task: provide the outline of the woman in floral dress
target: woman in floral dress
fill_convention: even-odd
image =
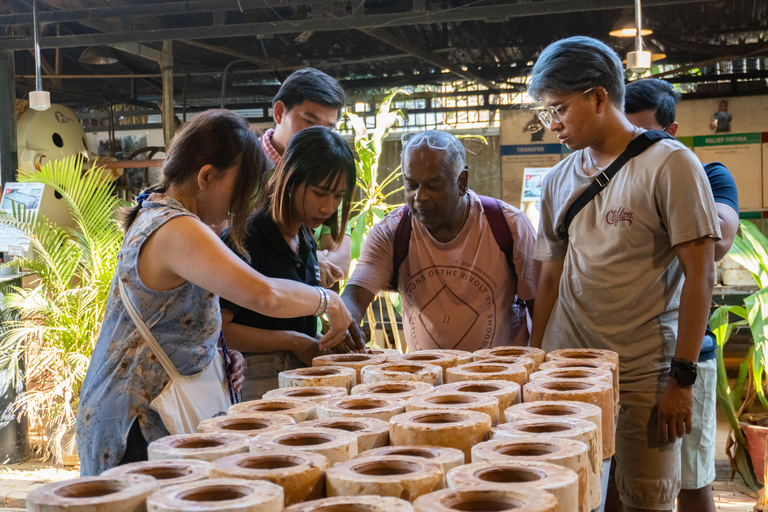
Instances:
[[[331,327],[319,343],[324,350],[344,342],[351,317],[339,297],[330,291],[326,302],[323,290],[295,282],[262,276],[226,246],[210,227],[230,219],[232,243],[241,256],[247,257],[243,244],[247,216],[264,195],[267,164],[258,140],[243,118],[226,110],[213,110],[202,113],[183,126],[169,146],[161,183],[150,190],[151,194],[139,196],[139,204],[127,213],[124,224],[126,233],[107,301],[104,319],[81,392],[77,423],[77,439],[82,476],[95,475],[119,464],[146,459],[147,443],[169,434],[158,414],[149,407],[170,379],[136,328],[122,303],[117,280],[122,281],[130,301],[181,375],[192,375],[203,371],[212,362],[222,327],[218,295],[245,308],[278,318],[320,314],[324,308]],[[236,387],[242,383],[242,355],[235,365]]]

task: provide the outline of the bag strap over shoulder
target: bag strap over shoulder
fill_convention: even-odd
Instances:
[[[512,274],[516,276],[514,260],[514,243],[512,234],[502,208],[501,203],[498,199],[480,195],[479,198],[483,207],[484,213],[488,222],[496,243],[505,255],[509,267]]]
[[[393,274],[390,283],[390,291],[397,291],[398,287],[399,271],[400,267],[408,256],[410,240],[412,232],[411,213],[407,204],[402,207],[402,214],[395,231],[393,251]]]
[[[560,233],[561,240],[567,238],[570,225],[578,213],[602,191],[629,160],[637,156],[661,139],[673,139],[675,138],[661,130],[648,130],[632,140],[622,154],[603,171],[598,174],[586,190],[575,200],[566,213],[562,229]]]
[[[123,283],[118,277],[118,281],[121,298],[125,308],[137,329],[140,333],[161,365],[172,380],[178,380],[180,374],[165,352],[154,337],[145,323],[141,318],[129,299]]]
[[[497,199],[486,196],[478,195],[491,230],[497,244],[504,254],[511,271],[515,276],[514,253],[514,246],[513,237],[502,208],[501,202]],[[405,261],[408,256],[412,227],[411,213],[406,203],[402,210],[402,214],[395,231],[393,253],[393,273],[390,283],[390,290],[397,291],[400,267]]]

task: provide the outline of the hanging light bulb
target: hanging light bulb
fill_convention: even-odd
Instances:
[[[635,0],[635,51],[627,53],[627,68],[636,73],[641,73],[651,68],[652,59],[651,52],[643,50],[642,32],[642,25],[641,20],[642,16],[641,9],[641,0]]]
[[[50,95],[48,91],[43,91],[41,73],[41,59],[39,41],[39,28],[37,6],[37,0],[33,0],[33,22],[34,46],[36,74],[36,90],[29,93],[29,98],[30,108],[40,111],[46,110],[51,107],[50,100]]]
[[[609,33],[610,36],[624,38],[632,38],[636,37],[636,28],[634,19],[631,15],[627,15],[621,17],[614,25],[612,29]],[[653,34],[652,29],[641,28],[641,36],[648,36]]]

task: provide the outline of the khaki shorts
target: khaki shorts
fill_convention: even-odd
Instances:
[[[614,457],[616,464],[615,480],[622,503],[627,506],[643,509],[660,510],[674,510],[675,501],[680,489],[680,440],[670,443],[662,443],[658,437],[658,416],[657,403],[669,377],[667,372],[657,382],[650,385],[649,392],[620,391],[620,409],[616,435],[616,452]]]
[[[712,483],[715,478],[715,442],[717,426],[716,421],[716,390],[717,372],[716,359],[698,363],[698,375],[693,388],[693,422],[691,434],[683,436],[681,448],[681,488],[690,490],[702,488]]]
[[[279,351],[268,353],[243,353],[246,365],[244,376],[244,381],[241,392],[241,401],[247,401],[261,399],[263,394],[271,390],[279,388],[278,374],[283,371],[306,367],[291,351]]]

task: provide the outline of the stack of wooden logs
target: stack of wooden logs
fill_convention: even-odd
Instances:
[[[602,461],[614,452],[614,424],[618,409],[618,356],[614,352],[584,349],[557,350],[548,354],[529,347],[499,347],[471,353],[452,350],[435,350],[401,354],[393,350],[380,350],[375,354],[330,355],[316,358],[312,367],[280,373],[280,388],[269,392],[261,399],[231,406],[228,415],[201,422],[198,433],[165,437],[149,444],[149,461],[123,465],[101,475],[54,483],[32,492],[27,498],[28,510],[87,510],[114,512],[195,510],[201,512],[335,512],[435,512],[469,510],[532,512],[586,512],[600,506]]]

